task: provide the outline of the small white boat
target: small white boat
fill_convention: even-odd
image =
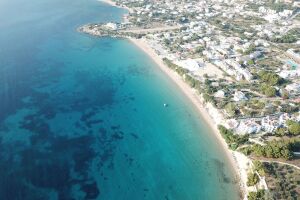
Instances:
[[[169,105],[165,103],[164,102],[164,107],[167,107]]]

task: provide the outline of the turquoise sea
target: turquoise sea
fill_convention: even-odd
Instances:
[[[77,32],[76,27],[91,22],[120,21],[125,11],[93,0],[0,0],[0,200],[81,200],[86,199],[121,200],[199,200],[238,199],[238,190],[234,181],[234,175],[222,149],[201,119],[189,101],[166,75],[162,73],[150,58],[127,40],[107,38],[94,38]],[[169,104],[168,108],[163,107],[164,102]]]

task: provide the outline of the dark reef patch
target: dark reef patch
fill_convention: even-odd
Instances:
[[[85,198],[86,200],[90,199],[94,199],[98,197],[100,193],[100,191],[99,190],[96,182],[92,182],[94,183],[85,184],[81,186],[81,190],[85,192],[86,196],[85,194]]]
[[[95,115],[97,113],[94,111],[89,111],[91,112],[83,113],[80,119],[81,121],[86,122],[87,121]]]
[[[149,68],[148,68],[145,66],[142,67],[137,65],[128,65],[127,68],[127,73],[133,76],[148,76],[150,73]]]
[[[229,179],[231,178],[227,176],[225,172],[225,164],[219,160],[217,159],[213,159],[213,162],[217,169],[217,172],[221,175],[218,177],[221,177],[223,182],[226,183],[232,183],[231,179]]]
[[[124,137],[124,132],[120,131],[116,131],[118,132],[114,132],[112,135],[112,139],[117,140],[123,139]]]
[[[89,128],[91,128],[93,124],[94,125],[100,124],[104,121],[103,120],[97,119],[96,120],[92,120],[86,121],[86,126]]]
[[[88,173],[89,163],[95,158],[96,153],[91,147],[95,140],[94,136],[90,135],[81,136],[77,138],[58,137],[49,131],[44,134],[34,134],[31,138],[31,147],[15,148],[8,144],[1,146],[1,154],[6,156],[1,156],[0,165],[0,174],[1,178],[0,183],[0,195],[1,199],[9,199],[13,200],[24,199],[48,199],[47,195],[50,195],[46,192],[50,189],[56,191],[60,199],[71,199],[71,191],[72,185],[76,183],[82,185],[84,185],[86,181],[94,181],[88,177]],[[91,186],[85,188],[90,188],[87,197],[95,197],[100,193],[94,192],[98,190]],[[71,176],[71,170],[74,169],[82,178],[79,180]],[[35,131],[37,130],[36,126],[30,129]],[[14,159],[17,154],[20,159]]]
[[[95,116],[105,107],[114,103],[115,90],[111,80],[105,76],[103,79],[91,79],[80,73],[76,75],[78,79],[86,79],[82,85],[83,92],[71,92],[65,93],[62,91],[55,94],[51,94],[33,91],[31,92],[30,101],[26,101],[26,106],[37,110],[34,114],[29,114],[22,119],[17,126],[21,129],[26,130],[32,133],[29,147],[21,143],[12,142],[0,146],[0,199],[19,200],[45,200],[49,199],[50,191],[57,193],[59,199],[72,199],[72,186],[77,184],[85,194],[85,199],[96,199],[100,194],[100,189],[93,177],[90,176],[90,163],[96,159],[100,172],[103,167],[109,170],[114,170],[114,157],[116,153],[118,142],[124,138],[125,134],[119,125],[108,125],[101,119]],[[49,121],[53,119],[59,114],[61,115],[65,113],[68,115],[73,112],[77,112],[81,113],[80,120],[72,122],[73,126],[69,130],[63,130],[58,134],[55,126],[51,127]],[[2,131],[6,128],[4,123],[0,123]],[[103,174],[103,182],[109,179]],[[129,157],[127,162],[132,162]]]
[[[33,133],[42,134],[47,134],[51,132],[49,126],[46,122],[42,117],[42,115],[38,114],[31,114],[33,115],[29,115],[25,116],[22,122],[20,122],[19,128],[25,129]]]
[[[115,126],[111,126],[112,131],[113,130],[117,130],[120,129],[120,125],[113,125]]]
[[[135,139],[139,139],[139,136],[137,134],[133,133],[129,134]]]

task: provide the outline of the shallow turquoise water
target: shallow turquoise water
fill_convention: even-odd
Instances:
[[[106,38],[93,38],[75,31],[79,25],[90,22],[119,21],[124,11],[92,0],[34,0],[28,1],[22,0],[0,1],[0,105],[0,199],[14,200],[19,199],[31,200],[40,199],[103,199],[107,200],[136,199],[194,200],[199,199],[237,199],[237,190],[233,182],[233,174],[221,149],[190,103],[174,85],[147,56],[127,40]],[[168,103],[170,107],[164,108],[163,103]]]

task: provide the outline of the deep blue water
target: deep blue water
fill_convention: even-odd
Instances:
[[[67,200],[71,199],[138,200],[144,199],[159,200],[237,199],[237,191],[230,166],[220,147],[189,101],[143,52],[126,40],[106,38],[95,38],[75,32],[79,25],[91,22],[120,21],[124,10],[111,7],[94,0],[0,0],[0,200],[31,200],[56,199]],[[164,108],[163,103],[168,103],[170,107]]]

